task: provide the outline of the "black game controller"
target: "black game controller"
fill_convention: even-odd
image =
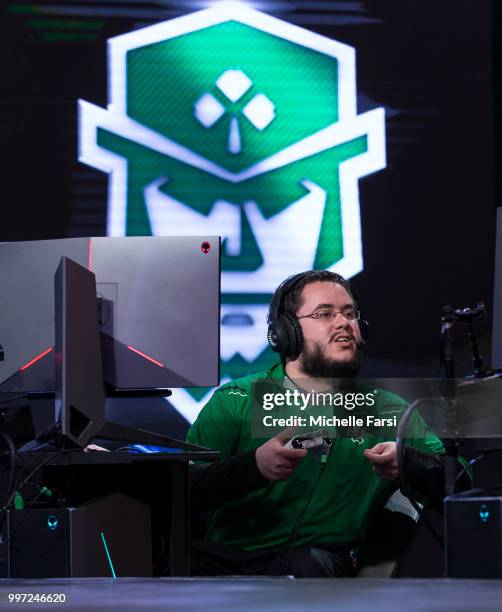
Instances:
[[[317,430],[317,431],[301,434],[299,434],[290,439],[285,446],[285,448],[302,449],[306,449],[312,452],[315,457],[320,460],[320,456],[326,456],[329,454],[333,441],[326,430]]]

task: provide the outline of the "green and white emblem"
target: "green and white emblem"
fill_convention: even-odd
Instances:
[[[109,174],[108,235],[145,235],[220,234],[222,238],[222,371],[235,375],[265,363],[267,353],[265,316],[270,295],[285,276],[312,268],[331,269],[349,278],[363,269],[358,187],[358,179],[385,167],[385,132],[383,107],[357,115],[355,48],[338,42],[241,5],[225,3],[108,40],[109,102],[105,109],[83,100],[79,100],[79,160]],[[191,420],[204,400],[180,390],[173,394],[173,404]]]

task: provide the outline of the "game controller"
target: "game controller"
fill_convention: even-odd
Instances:
[[[299,434],[290,439],[285,445],[285,448],[302,449],[306,449],[314,455],[319,461],[323,455],[326,456],[329,454],[333,441],[326,430],[318,430],[313,432]]]

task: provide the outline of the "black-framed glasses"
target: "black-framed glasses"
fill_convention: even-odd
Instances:
[[[348,321],[356,321],[360,319],[361,315],[360,310],[352,308],[348,308],[342,311],[327,309],[322,309],[310,314],[301,316],[297,316],[297,319],[310,318],[326,322],[331,322],[335,320],[337,315],[340,314]]]

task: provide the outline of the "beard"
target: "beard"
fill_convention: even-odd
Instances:
[[[365,344],[359,341],[356,346],[356,351],[352,359],[349,361],[338,362],[332,359],[328,359],[325,354],[320,345],[316,344],[314,348],[310,349],[305,346],[302,353],[300,367],[304,374],[313,378],[340,379],[352,379],[356,377],[366,356]]]

